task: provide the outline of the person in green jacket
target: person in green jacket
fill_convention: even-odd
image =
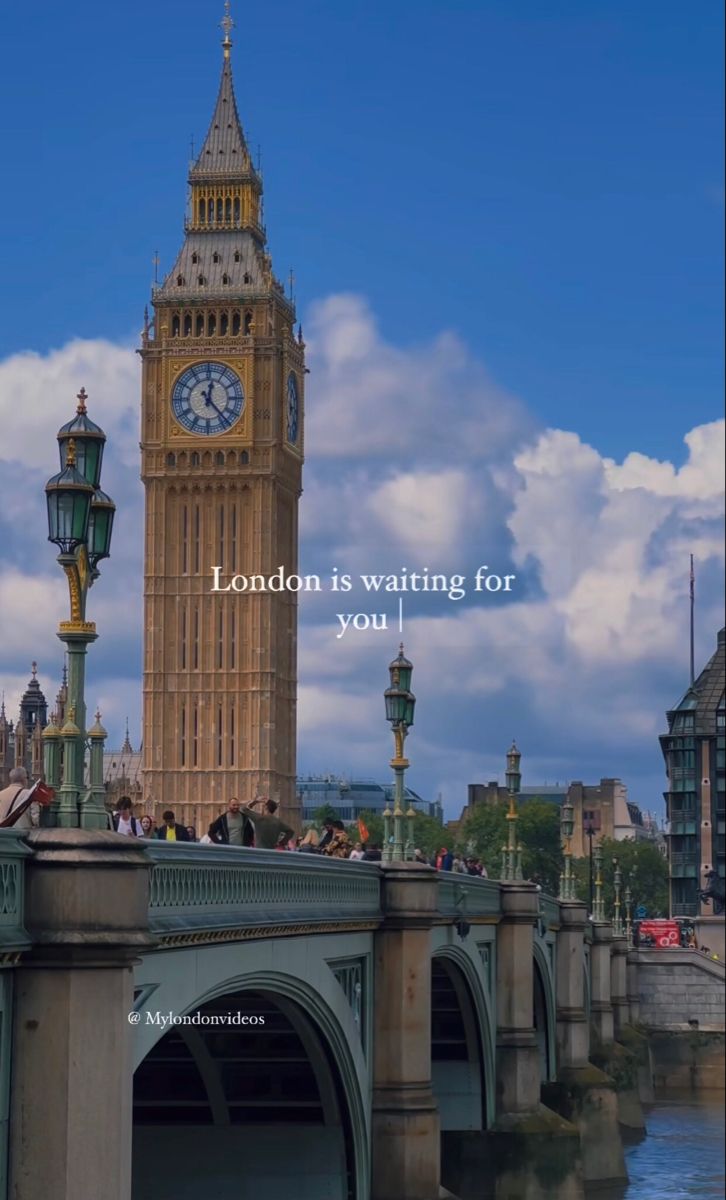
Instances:
[[[278,808],[277,802],[266,797],[258,797],[248,805],[241,808],[242,814],[250,820],[254,828],[255,848],[274,849],[279,845],[281,835],[286,835],[286,841],[294,835],[294,830],[275,815]]]

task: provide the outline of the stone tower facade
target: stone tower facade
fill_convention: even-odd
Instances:
[[[145,321],[142,342],[142,478],[146,489],[143,768],[145,807],[158,817],[166,806],[201,832],[233,795],[247,802],[260,793],[278,800],[284,817],[297,822],[296,775],[297,601],[295,592],[254,585],[223,591],[235,577],[271,576],[282,566],[285,579],[298,572],[298,513],[303,457],[304,346],[301,331],[295,336],[295,306],[273,273],[261,212],[262,180],[250,157],[237,108],[232,79],[230,25],[226,20],[220,88],[208,133],[189,175],[190,194],[183,246],[169,275],[153,292],[154,319]]]

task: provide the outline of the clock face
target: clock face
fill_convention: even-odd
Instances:
[[[298,439],[299,415],[299,405],[297,383],[295,375],[291,372],[288,377],[287,390],[287,438],[290,443],[295,444]]]
[[[226,432],[240,419],[244,405],[244,391],[241,379],[227,366],[217,362],[200,362],[186,369],[174,384],[172,395],[172,407],[175,418],[190,433],[202,435],[216,435]]]

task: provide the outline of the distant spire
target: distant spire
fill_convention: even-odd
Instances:
[[[33,661],[31,664],[32,679],[35,680],[37,677],[37,662]]]
[[[78,399],[77,414],[85,414],[87,410],[86,406],[86,402],[88,398],[85,388],[82,386],[76,398]]]
[[[128,717],[126,718],[125,735],[125,739],[121,751],[122,754],[133,754],[133,749],[130,742],[129,727]]]
[[[223,52],[225,60],[230,58],[230,51],[233,44],[230,37],[231,31],[235,24],[230,15],[230,0],[225,0],[224,9],[225,7],[225,14],[220,24],[224,32],[223,47]]]

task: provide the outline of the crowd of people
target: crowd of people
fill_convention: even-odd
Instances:
[[[316,854],[332,858],[356,861],[381,862],[383,855],[382,844],[368,840],[353,841],[343,822],[336,819],[324,820],[320,831],[310,828],[299,838],[292,828],[277,816],[278,803],[265,797],[260,797],[244,806],[237,797],[231,799],[225,812],[210,824],[205,834],[199,837],[195,828],[177,823],[173,810],[163,812],[162,824],[157,827],[150,815],[134,816],[132,802],[126,797],[120,801],[112,817],[113,827],[119,834],[177,842],[255,847],[263,849]],[[443,848],[429,857],[416,848],[415,861],[446,871],[487,878],[487,871],[477,857],[464,858]]]

